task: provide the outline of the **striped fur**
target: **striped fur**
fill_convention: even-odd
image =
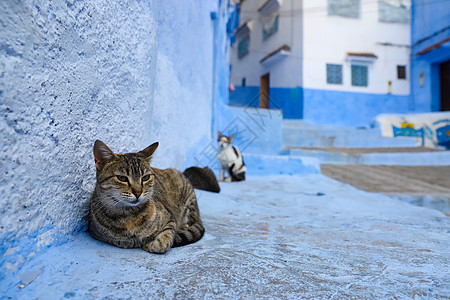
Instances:
[[[151,157],[158,146],[158,142],[137,153],[115,154],[102,141],[96,141],[94,145],[94,153],[97,170],[97,183],[90,202],[89,221],[89,232],[94,238],[122,248],[140,248],[153,253],[165,253],[171,248],[196,242],[203,236],[204,231],[195,194],[190,182],[182,173],[174,169],[159,170],[150,166]]]

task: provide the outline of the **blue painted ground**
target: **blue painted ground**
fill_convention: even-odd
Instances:
[[[232,183],[221,183],[222,190],[220,194],[196,191],[206,231],[204,238],[195,244],[173,249],[164,255],[149,254],[139,249],[119,249],[94,240],[86,233],[77,234],[72,242],[43,251],[27,262],[20,272],[0,283],[1,299],[183,299],[236,298],[253,299],[282,298],[286,299],[319,298],[335,299],[350,298],[362,299],[411,298],[447,298],[450,293],[450,219],[437,210],[414,206],[382,195],[367,193],[318,174],[301,176],[250,177],[246,182]]]

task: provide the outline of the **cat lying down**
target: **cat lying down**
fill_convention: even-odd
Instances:
[[[94,154],[97,173],[97,179],[96,186],[91,198],[89,214],[89,232],[93,238],[122,248],[140,248],[153,253],[165,253],[173,247],[194,243],[202,238],[204,231],[196,198],[192,185],[186,176],[174,169],[163,170],[150,167],[151,158],[158,146],[157,142],[137,153],[117,154],[110,150],[106,144],[98,140],[94,143]]]

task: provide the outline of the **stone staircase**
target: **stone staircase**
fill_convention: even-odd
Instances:
[[[322,164],[394,165],[417,166],[450,165],[450,151],[443,151],[436,149],[422,147],[422,140],[418,138],[403,137],[391,138],[382,137],[379,128],[354,128],[332,125],[316,124],[301,120],[284,120],[280,110],[267,109],[234,107],[229,106],[223,114],[217,127],[226,135],[235,134],[234,145],[238,146],[243,153],[248,175],[285,175],[320,173]]]
[[[398,138],[382,138],[378,129],[350,128],[309,123],[302,121],[283,120],[282,127],[282,140],[284,156],[314,160],[318,162],[321,173],[336,180],[349,184],[369,192],[383,193],[389,196],[417,205],[440,210],[446,214],[450,214],[450,196],[448,187],[450,183],[450,151],[439,149],[422,147],[422,139],[404,137]]]
[[[288,148],[382,148],[405,147],[418,147],[422,141],[418,139],[406,137],[392,138],[386,138],[382,137],[378,128],[355,128],[330,125],[315,124],[299,120],[283,120],[282,129],[283,147]]]
[[[301,120],[283,120],[282,129],[283,154],[293,156],[299,156],[319,159],[320,163],[343,164],[388,165],[405,165],[416,166],[427,165],[431,166],[436,165],[450,165],[450,152],[432,148],[426,148],[422,147],[422,140],[417,138],[409,137],[386,138],[382,137],[378,129],[368,128],[353,128],[309,123]]]

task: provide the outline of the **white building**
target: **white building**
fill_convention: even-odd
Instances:
[[[387,112],[407,112],[409,107],[410,11],[410,1],[396,0],[246,0],[241,3],[240,14],[240,26],[236,33],[236,41],[231,50],[231,82],[237,89],[230,94],[230,105],[267,107],[267,98],[269,108],[281,108],[285,118],[299,118],[324,123],[337,123],[357,126],[368,125],[377,114]]]

